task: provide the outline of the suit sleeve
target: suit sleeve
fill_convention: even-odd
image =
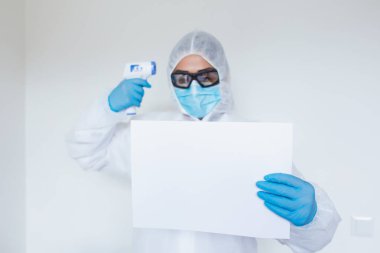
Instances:
[[[96,171],[103,170],[109,171],[112,173],[125,173],[129,174],[129,168],[128,163],[129,157],[128,146],[129,124],[131,116],[126,115],[124,111],[116,113],[110,110],[108,103],[108,96],[103,96],[92,105],[88,111],[84,113],[73,129],[70,130],[66,136],[66,142],[69,155],[78,162],[79,166],[86,170],[92,170]]]

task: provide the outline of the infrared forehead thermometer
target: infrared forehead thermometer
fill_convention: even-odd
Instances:
[[[152,76],[156,74],[156,62],[154,61],[147,61],[149,62],[131,63],[127,63],[124,70],[124,76],[123,74],[124,79],[128,79],[139,78],[147,80],[150,76]],[[136,107],[131,107],[126,110],[127,115],[136,115]]]

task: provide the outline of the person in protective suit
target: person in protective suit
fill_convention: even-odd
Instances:
[[[194,31],[185,35],[176,45],[170,55],[167,71],[173,96],[180,110],[173,112],[151,113],[134,116],[127,115],[124,111],[131,106],[140,106],[144,95],[144,90],[151,87],[147,81],[142,79],[134,79],[124,80],[108,94],[95,102],[87,113],[67,135],[67,144],[70,155],[77,161],[82,168],[89,170],[106,170],[129,174],[130,166],[128,154],[130,150],[129,123],[133,116],[137,119],[189,121],[243,121],[233,113],[233,99],[231,89],[228,63],[221,43],[211,34],[201,31]],[[321,249],[331,241],[341,219],[332,202],[324,191],[316,185],[304,180],[301,174],[293,167],[292,175],[276,173],[265,176],[263,181],[256,182],[257,187],[261,189],[257,195],[270,210],[290,222],[290,239],[278,239],[280,243],[287,245],[294,252],[315,252]],[[170,253],[191,252],[224,253],[252,253],[257,252],[257,243],[255,238],[200,232],[157,229],[133,229],[133,253]]]

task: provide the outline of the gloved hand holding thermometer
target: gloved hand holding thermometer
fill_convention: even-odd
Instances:
[[[149,62],[135,63],[131,64],[127,64],[124,71],[124,80],[120,82],[118,86],[114,88],[108,97],[108,102],[111,110],[115,112],[126,110],[127,115],[136,115],[136,107],[140,107],[142,99],[144,95],[144,88],[151,88],[151,85],[147,82],[147,78],[151,76],[156,74],[156,64],[153,60]]]

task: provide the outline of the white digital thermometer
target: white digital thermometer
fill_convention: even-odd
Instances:
[[[124,76],[123,74],[124,79],[141,78],[146,80],[151,76],[156,74],[156,62],[154,61],[147,61],[149,62],[131,63],[126,64],[124,71]],[[127,115],[136,115],[136,107],[131,107],[126,110]]]

